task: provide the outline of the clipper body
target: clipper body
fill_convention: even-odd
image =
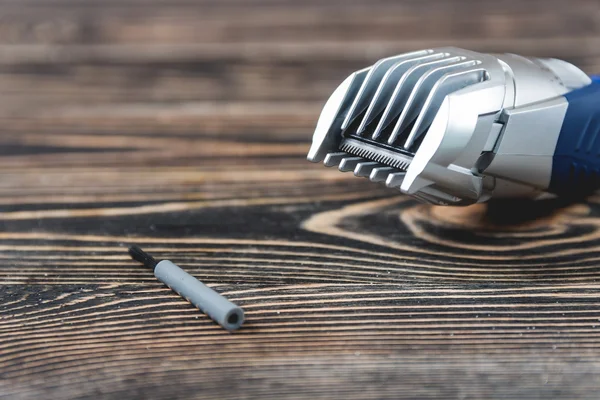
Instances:
[[[454,48],[438,48],[409,53],[387,58],[349,76],[332,94],[321,113],[307,158],[379,182],[425,202],[442,205],[465,205],[486,201],[493,197],[536,197],[545,193],[564,194],[591,192],[600,186],[600,82],[592,79],[573,65],[561,60],[527,58],[511,54],[491,55]]]

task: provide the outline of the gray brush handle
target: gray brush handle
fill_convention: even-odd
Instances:
[[[162,260],[155,265],[154,272],[154,276],[162,282],[186,299],[192,304],[208,315],[212,319],[224,328],[230,331],[238,329],[244,321],[244,313],[242,309],[186,272],[175,264],[168,260]]]

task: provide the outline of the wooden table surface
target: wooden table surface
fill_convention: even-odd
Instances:
[[[442,208],[423,205],[377,185],[304,161],[313,129],[324,101],[344,77],[384,56],[431,46],[455,45],[476,50],[565,58],[590,72],[600,72],[600,7],[597,0],[305,1],[148,1],[6,0],[0,8],[0,399],[132,398],[171,399],[257,399],[578,398],[598,399],[600,378],[600,196],[579,204],[520,202],[463,208]],[[246,308],[247,324],[235,334],[227,333],[155,280],[151,273],[128,258],[125,245],[135,242],[160,258],[169,258]]]

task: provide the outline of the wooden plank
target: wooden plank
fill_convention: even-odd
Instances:
[[[13,44],[55,44],[194,43],[238,43],[262,41],[274,43],[282,40],[299,42],[316,40],[353,42],[359,40],[385,40],[444,39],[449,32],[455,40],[483,36],[498,39],[565,37],[575,37],[598,32],[596,20],[597,4],[591,0],[572,2],[573,6],[568,8],[560,1],[497,2],[483,1],[455,2],[438,0],[426,2],[388,2],[378,5],[362,2],[346,2],[342,4],[322,2],[289,2],[282,4],[258,4],[254,2],[245,2],[235,5],[220,4],[204,5],[194,3],[182,6],[174,6],[169,3],[156,6],[140,4],[135,8],[130,2],[108,4],[101,7],[91,7],[85,2],[57,8],[47,1],[25,9],[21,1],[17,7],[5,7],[5,16],[0,22],[0,28],[4,34],[0,39],[0,43]]]
[[[589,71],[600,71],[600,34],[598,1],[347,1],[145,1],[3,0],[0,24],[0,312],[0,399],[126,398],[184,399],[293,398],[367,399],[464,398],[596,398],[600,383],[600,313],[598,195],[575,205],[557,200],[508,202],[462,208],[429,207],[369,182],[304,160],[323,101],[347,74],[384,56],[419,48],[452,44],[483,51],[501,51],[565,58]],[[247,309],[247,325],[229,335],[154,279],[151,273],[128,258],[125,245],[135,242],[159,257],[171,259]]]
[[[262,44],[216,46],[212,45],[152,46],[106,46],[90,47],[80,46],[61,48],[11,46],[5,49],[5,61],[0,60],[0,88],[6,96],[2,101],[3,112],[17,113],[21,110],[42,109],[58,105],[109,104],[128,102],[141,103],[151,102],[162,103],[199,101],[214,102],[239,101],[277,102],[290,101],[308,101],[322,103],[342,80],[352,72],[372,64],[379,58],[420,48],[451,45],[478,50],[505,51],[512,47],[514,52],[527,55],[552,56],[570,61],[590,73],[600,70],[600,59],[593,49],[599,48],[600,41],[594,36],[577,38],[555,39],[524,39],[515,41],[483,39],[356,43],[352,44],[328,43],[296,45],[288,43],[276,45]],[[63,62],[46,63],[42,60],[55,58],[67,60]]]
[[[439,0],[432,2],[381,2],[376,6],[362,2],[344,2],[344,6],[323,2],[222,2],[189,3],[137,2],[94,3],[74,1],[53,3],[34,1],[25,3],[7,3],[0,25],[0,88],[8,99],[2,108],[47,107],[57,103],[88,104],[123,102],[240,101],[322,101],[344,76],[388,55],[428,47],[454,45],[481,51],[513,52],[526,55],[559,57],[575,63],[588,72],[600,71],[597,50],[600,46],[599,11],[595,1],[578,1],[569,6],[560,1],[510,2],[446,1]]]

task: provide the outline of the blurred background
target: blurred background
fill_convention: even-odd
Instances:
[[[3,116],[37,118],[75,118],[85,111],[88,125],[96,115],[99,125],[108,122],[102,118],[120,119],[113,111],[117,106],[121,118],[164,118],[186,115],[193,120],[178,119],[177,125],[181,128],[190,124],[202,129],[197,118],[209,124],[213,132],[229,124],[215,115],[227,113],[234,125],[238,119],[264,117],[267,125],[280,124],[282,129],[305,129],[309,138],[320,108],[337,84],[351,72],[364,67],[383,57],[426,47],[452,45],[488,52],[512,52],[524,55],[559,57],[574,63],[590,73],[600,71],[600,3],[596,0],[361,0],[278,0],[103,0],[5,0],[0,3],[0,87],[3,97],[0,112]],[[210,121],[201,117],[211,115]]]

